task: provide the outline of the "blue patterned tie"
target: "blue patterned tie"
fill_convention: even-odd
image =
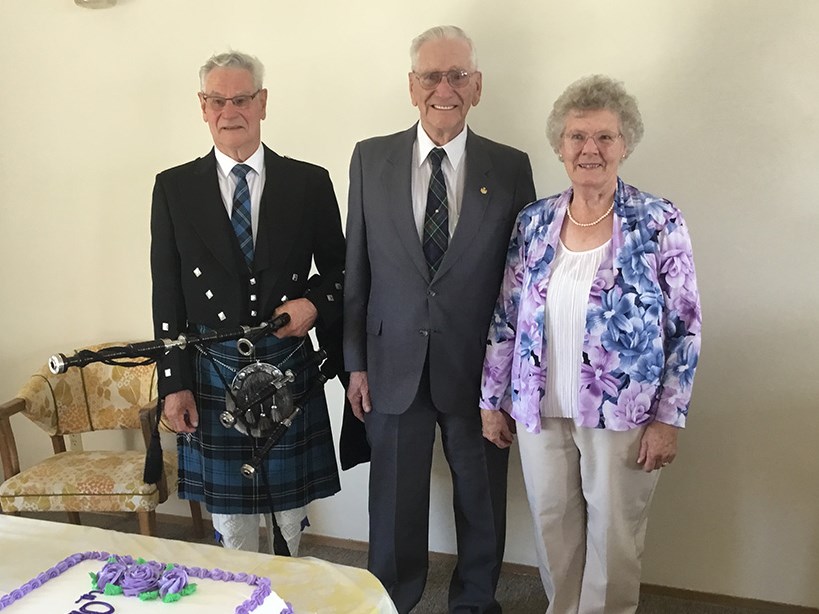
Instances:
[[[252,232],[250,194],[246,176],[248,172],[252,170],[250,166],[243,164],[236,164],[231,171],[237,180],[233,198],[231,220],[235,233],[249,270],[252,266],[254,251]]]
[[[423,232],[422,246],[431,276],[434,276],[438,269],[448,246],[449,234],[447,191],[444,175],[441,166],[442,161],[446,153],[442,148],[435,148],[430,151],[428,158],[432,165],[432,172],[429,185]]]

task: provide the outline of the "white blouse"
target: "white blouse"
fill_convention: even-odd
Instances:
[[[558,246],[547,291],[544,327],[545,340],[548,351],[548,364],[545,395],[541,402],[541,415],[545,417],[572,418],[577,415],[577,407],[582,347],[591,284],[610,246],[610,240],[600,246],[589,251],[573,252],[566,248],[561,240]]]

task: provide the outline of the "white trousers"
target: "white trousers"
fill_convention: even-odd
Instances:
[[[527,495],[534,522],[536,550],[541,579],[550,604],[546,614],[630,614],[636,612],[639,596],[641,564],[649,505],[657,483],[659,471],[645,473],[636,461],[644,428],[621,432],[598,429],[577,428],[572,419],[544,418],[539,435],[518,429],[518,440]]]
[[[259,537],[260,515],[264,518],[268,533],[269,554],[273,554],[273,537],[272,522],[269,514],[212,514],[212,522],[214,529],[222,535],[222,545],[226,548],[255,552],[259,552]],[[303,520],[306,516],[306,507],[301,507],[274,513],[276,521],[288,546],[291,556],[298,556]]]

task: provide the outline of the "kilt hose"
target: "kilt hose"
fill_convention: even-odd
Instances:
[[[225,388],[211,361],[196,349],[190,349],[196,380],[194,392],[199,416],[199,426],[193,434],[178,434],[177,439],[179,462],[179,498],[204,502],[209,512],[224,514],[253,514],[287,510],[306,505],[312,500],[330,496],[341,490],[326,400],[323,393],[314,395],[278,443],[274,446],[251,479],[243,477],[239,467],[252,459],[252,438],[220,423],[219,416],[225,408]],[[308,337],[302,347],[296,350],[301,340],[295,338],[279,339],[270,335],[255,343],[256,360],[277,366],[283,370],[301,364],[313,347]],[[238,353],[235,340],[209,344],[205,349],[215,361],[228,385],[232,382],[236,371],[254,362]],[[314,366],[296,373],[296,379],[291,385],[295,397],[306,392],[318,373],[318,368]],[[266,471],[269,496],[262,477],[261,472]],[[256,439],[257,448],[265,444],[265,439]],[[295,350],[293,356],[280,365]]]

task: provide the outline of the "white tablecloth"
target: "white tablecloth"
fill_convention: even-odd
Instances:
[[[246,572],[271,578],[273,589],[291,604],[297,614],[321,613],[394,614],[396,610],[380,583],[366,570],[334,564],[310,557],[290,558],[228,550],[219,547],[137,535],[95,528],[9,516],[0,515],[0,595],[6,594],[73,553],[96,550],[194,566]]]

